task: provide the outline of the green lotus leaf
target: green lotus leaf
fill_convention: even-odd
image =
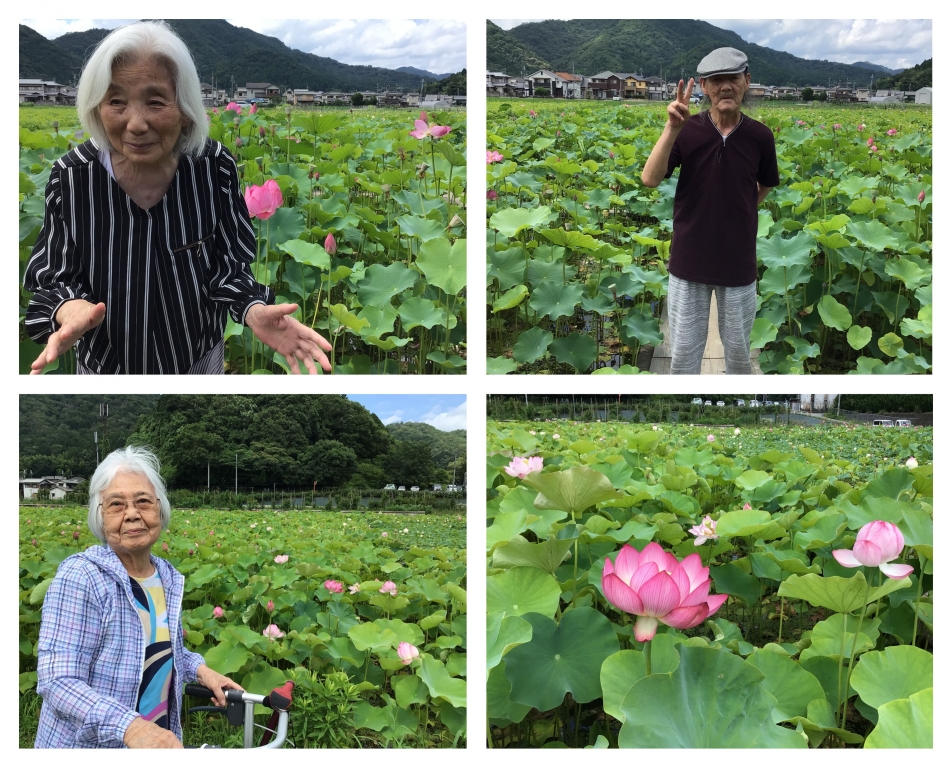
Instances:
[[[902,338],[891,332],[880,337],[876,342],[881,351],[890,357],[895,357],[904,347]]]
[[[890,228],[878,221],[871,221],[851,222],[846,228],[846,233],[854,238],[865,247],[874,251],[879,252],[889,249],[896,250],[899,246],[899,242]]]
[[[867,327],[855,325],[850,327],[847,336],[847,341],[854,350],[860,350],[868,344],[872,337],[872,330]]]
[[[330,257],[321,245],[296,239],[280,244],[278,247],[285,252],[291,255],[293,259],[297,262],[318,268],[324,270],[330,270]]]
[[[729,594],[742,600],[746,605],[751,606],[755,604],[761,595],[761,586],[758,579],[745,571],[735,563],[729,563],[724,565],[711,567],[710,574],[714,581],[715,587],[713,591],[720,594]]]
[[[518,306],[529,294],[528,288],[524,285],[520,284],[508,290],[500,296],[493,302],[492,307],[493,314]]]
[[[511,701],[534,707],[542,711],[549,710],[561,703],[567,693],[571,693],[575,701],[583,704],[600,697],[602,692],[599,680],[599,671],[604,660],[619,650],[618,641],[613,626],[602,613],[592,608],[583,607],[566,611],[558,624],[550,618],[536,614],[525,614],[523,618],[532,625],[532,640],[513,648],[506,657],[506,676],[512,684]]]
[[[420,326],[430,329],[435,325],[445,326],[447,319],[446,310],[436,302],[419,297],[412,297],[400,305],[398,311],[404,331],[408,332],[415,328]],[[455,327],[457,319],[453,315],[450,319],[450,328]]]
[[[643,651],[631,650],[623,650],[610,656],[603,662],[600,672],[600,682],[603,693],[603,707],[605,712],[623,723],[626,717],[621,709],[622,705],[635,683],[647,676],[645,657]],[[675,647],[676,637],[672,634],[658,634],[652,639],[652,674],[673,672],[680,662],[680,657]]]
[[[867,589],[865,576],[861,572],[848,579],[841,577],[823,577],[813,574],[791,576],[781,583],[778,591],[779,595],[805,600],[812,605],[826,608],[841,613],[850,613],[892,592],[907,586],[911,583],[907,577],[901,580],[888,579],[881,587],[869,590],[869,595],[864,604],[864,595]]]
[[[365,277],[357,283],[357,293],[359,301],[365,309],[373,307],[377,308],[387,305],[394,296],[414,286],[419,278],[419,273],[409,269],[401,262],[395,262],[386,266],[379,264],[373,264],[366,270]]]
[[[493,567],[502,568],[510,568],[516,566],[532,566],[554,575],[556,570],[563,562],[572,545],[572,540],[549,539],[534,544],[521,536],[514,536],[508,543],[493,549]],[[605,520],[599,517],[596,519]]]
[[[520,363],[526,364],[534,362],[545,355],[554,338],[552,333],[537,326],[524,331],[520,335],[513,348],[513,359]]]
[[[583,372],[589,368],[598,356],[598,346],[592,336],[573,332],[567,336],[555,339],[550,346],[550,351],[555,357],[558,362],[570,364],[577,372]]]
[[[863,743],[863,737],[844,729],[837,727],[833,705],[825,698],[818,698],[808,703],[806,716],[797,716],[786,718],[786,722],[800,726],[809,738],[811,747],[818,748],[828,734],[833,734],[842,741],[849,744]]]
[[[410,215],[402,215],[394,220],[399,226],[401,233],[406,236],[419,238],[422,244],[438,238],[442,238],[445,235],[446,229],[443,223],[438,221],[418,216]]]
[[[487,375],[504,375],[515,371],[518,367],[518,363],[514,360],[510,358],[500,356],[487,359]]]
[[[792,238],[784,239],[779,234],[769,238],[757,240],[757,258],[766,266],[770,268],[802,266],[809,266],[812,253],[816,246],[814,239],[808,234],[801,231]]]
[[[491,723],[498,725],[507,725],[513,722],[520,722],[533,707],[512,701],[511,696],[512,685],[506,675],[506,662],[504,658],[499,664],[491,668],[487,683],[487,715]]]
[[[497,281],[500,290],[506,290],[522,282],[526,274],[525,253],[521,247],[515,247],[506,250],[494,251],[490,249],[488,253],[487,268],[487,279],[491,286],[493,279]]]
[[[765,676],[764,686],[778,700],[775,708],[786,719],[799,715],[806,716],[810,702],[816,699],[825,699],[824,689],[816,677],[804,669],[795,661],[786,655],[763,649],[759,649],[747,657],[747,662],[758,668]]]
[[[763,348],[768,344],[776,340],[778,329],[776,325],[768,319],[764,318],[758,318],[754,322],[751,332],[750,343],[751,347],[756,348]]]
[[[876,726],[867,738],[864,747],[894,749],[914,748],[931,749],[933,745],[933,689],[929,688],[916,693],[909,697],[892,701],[878,708],[879,719]]]
[[[663,343],[664,338],[661,332],[659,320],[651,315],[650,312],[644,312],[634,309],[623,319],[622,326],[625,339],[629,342],[636,339],[639,344],[648,344],[657,346]]]
[[[428,689],[418,675],[399,675],[393,677],[391,681],[397,703],[402,708],[407,709],[414,704],[425,704],[428,699]]]
[[[576,466],[566,470],[549,473],[530,473],[522,482],[540,492],[535,501],[535,506],[540,509],[549,509],[565,511],[575,517],[586,509],[598,503],[623,497],[614,488],[608,478],[603,474],[584,466]]]
[[[575,308],[581,302],[583,293],[583,285],[575,283],[564,285],[560,282],[546,281],[534,288],[529,300],[529,305],[532,310],[543,317],[548,317],[554,320],[566,316],[572,316],[575,312]]]
[[[914,646],[891,646],[882,651],[871,651],[862,655],[856,663],[850,682],[865,703],[877,709],[894,700],[908,698],[922,690],[933,687],[933,654]]]
[[[680,664],[673,672],[648,676],[635,683],[621,707],[625,720],[619,735],[619,746],[623,748],[807,748],[807,740],[803,735],[773,724],[772,711],[777,702],[763,684],[764,676],[762,672],[739,657],[717,649],[682,645],[679,650]]]
[[[490,218],[489,225],[508,238],[514,238],[525,229],[539,229],[546,225],[555,216],[548,206],[540,206],[531,208],[506,208],[495,213]]]
[[[831,295],[827,294],[818,302],[817,307],[820,317],[825,325],[841,331],[847,331],[852,324],[852,318],[847,308],[834,299]]]
[[[530,613],[552,617],[558,608],[562,589],[552,575],[536,567],[524,566],[516,566],[487,578],[487,612],[501,612],[507,616],[520,616]]]
[[[490,550],[499,542],[508,541],[525,530],[528,515],[525,510],[520,509],[497,514],[492,525],[487,530],[487,546]]]
[[[755,536],[768,527],[771,522],[770,514],[766,511],[750,509],[752,510],[737,510],[725,513],[717,520],[717,535],[725,538]]]
[[[206,662],[210,668],[221,674],[230,675],[238,672],[253,655],[243,646],[237,646],[227,640],[225,640],[203,654]]]
[[[492,670],[512,648],[527,642],[532,639],[532,627],[526,620],[518,616],[507,616],[504,611],[488,612],[487,619],[487,671]]]
[[[455,707],[466,707],[466,681],[462,679],[451,677],[443,663],[427,654],[423,654],[420,658],[421,662],[418,674],[420,678],[428,688],[431,696],[434,700],[442,699]]]
[[[456,296],[466,285],[467,276],[466,267],[466,239],[458,239],[452,245],[444,238],[429,240],[423,244],[415,262],[425,275],[429,283],[441,289],[449,296]]]

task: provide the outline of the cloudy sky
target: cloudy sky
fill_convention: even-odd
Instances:
[[[462,21],[433,19],[401,20],[303,20],[269,19],[264,14],[253,17],[228,19],[233,25],[247,28],[280,39],[289,47],[354,65],[370,65],[394,69],[403,66],[411,66],[438,74],[457,72],[466,67],[466,24]],[[50,39],[71,31],[82,31],[94,28],[114,28],[135,20],[103,19],[27,19],[20,22]]]
[[[467,428],[466,417],[466,397],[461,395],[438,396],[434,395],[348,395],[349,399],[361,404],[380,418],[385,425],[401,421],[427,423],[442,431],[450,431]]]
[[[895,69],[902,69],[910,67],[932,57],[932,20],[727,20],[705,19],[709,23],[735,32],[749,42],[789,53],[801,58],[849,63],[867,61]],[[493,20],[495,24],[507,29],[534,19]]]

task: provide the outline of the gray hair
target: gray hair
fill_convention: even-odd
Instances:
[[[177,153],[194,156],[201,152],[208,136],[208,121],[202,100],[201,85],[192,57],[186,45],[165,22],[137,22],[117,29],[101,41],[85,65],[78,86],[76,102],[78,114],[83,128],[101,148],[112,149],[99,113],[100,104],[111,85],[114,67],[139,61],[154,61],[162,63],[168,67],[174,88],[177,106],[188,121],[184,127],[175,147]]]
[[[90,481],[89,490],[89,507],[87,523],[90,531],[102,544],[106,545],[106,539],[100,502],[102,494],[120,473],[129,473],[145,476],[152,486],[159,503],[160,524],[163,531],[168,528],[171,511],[164,482],[160,475],[160,463],[158,457],[148,448],[137,446],[130,446],[114,451],[107,455],[97,468]]]

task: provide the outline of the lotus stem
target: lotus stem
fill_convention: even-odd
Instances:
[[[780,613],[779,623],[778,642],[782,644],[782,633],[784,614],[784,596],[781,596]]]
[[[912,643],[915,647],[917,643],[917,632],[918,626],[919,608],[922,592],[922,581],[923,569],[922,558],[920,555],[920,572],[918,576],[917,595],[915,606],[915,611],[914,618]]]
[[[644,645],[644,655],[646,667],[646,673],[649,677],[652,673],[651,666],[651,650],[652,640],[648,640]]]
[[[855,631],[849,658],[847,671],[846,686],[843,699],[843,708],[841,718],[841,728],[845,728],[846,713],[848,706],[849,689],[853,660],[860,631],[865,618],[868,598],[870,590],[870,585],[867,581],[867,585],[861,612],[859,624]]]

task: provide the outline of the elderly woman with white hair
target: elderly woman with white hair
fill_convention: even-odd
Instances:
[[[109,453],[90,480],[88,526],[101,543],[62,561],[45,597],[38,646],[37,689],[43,700],[35,746],[41,748],[182,748],[181,709],[184,683],[196,681],[213,691],[216,705],[225,706],[224,689],[242,690],[240,685],[206,666],[201,656],[184,648],[181,620],[184,577],[168,562],[151,554],[151,548],[169,524],[170,509],[156,456],[144,448],[130,447]]]
[[[114,30],[99,44],[83,70],[76,95],[79,118],[90,139],[53,163],[47,188],[44,222],[26,269],[25,288],[33,293],[24,324],[31,338],[47,345],[31,367],[35,375],[76,344],[78,374],[224,373],[224,331],[228,315],[287,359],[292,373],[300,373],[299,359],[310,373],[316,373],[315,361],[329,372],[329,342],[293,317],[297,304],[274,305],[274,293],[256,282],[249,267],[256,254],[256,237],[242,193],[236,162],[222,144],[210,139],[196,67],[184,42],[162,22],[141,22]]]

